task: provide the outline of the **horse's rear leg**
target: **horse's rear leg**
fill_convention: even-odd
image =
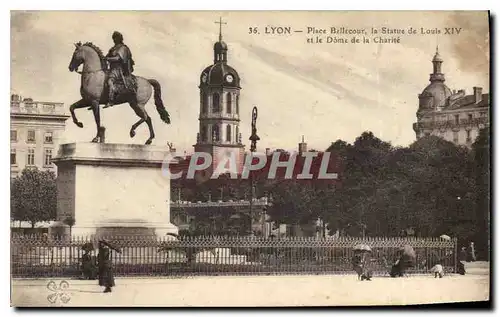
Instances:
[[[142,113],[141,112],[142,115],[141,116],[147,124],[149,129],[150,135],[150,136],[146,142],[144,143],[147,145],[151,144],[153,139],[155,138],[155,135],[153,127],[151,118],[150,117],[145,109],[145,104],[139,104],[138,106]]]
[[[130,102],[129,104],[136,114],[141,119],[136,122],[136,123],[132,125],[129,134],[132,139],[135,135],[135,131],[138,126],[139,126],[146,121],[143,118],[143,114],[141,110],[135,102]]]
[[[79,122],[77,118],[76,117],[74,110],[88,106],[88,104],[82,99],[81,99],[70,106],[70,110],[73,122],[78,126],[78,127],[83,128],[83,123]]]

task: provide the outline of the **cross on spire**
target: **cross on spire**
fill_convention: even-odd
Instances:
[[[227,22],[223,22],[221,17],[218,19],[220,20],[213,23],[219,24],[219,42],[223,41],[222,40],[222,24],[227,24]]]

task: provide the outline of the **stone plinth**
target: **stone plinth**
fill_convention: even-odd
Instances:
[[[148,145],[114,144],[97,143],[73,143],[61,145],[54,161],[58,168],[57,173],[57,189],[58,193],[57,210],[58,221],[62,221],[71,214],[75,220],[75,225],[72,230],[74,236],[95,234],[97,230],[102,231],[107,228],[114,232],[119,232],[118,228],[122,228],[126,231],[150,231],[154,229],[157,235],[164,235],[168,233],[177,233],[177,227],[170,223],[170,178],[160,169],[168,152],[167,148]]]

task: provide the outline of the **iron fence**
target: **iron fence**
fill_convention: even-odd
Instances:
[[[416,255],[415,265],[408,270],[408,274],[427,273],[432,266],[439,263],[449,272],[457,272],[457,240],[445,240],[437,238],[343,237],[334,239],[300,238],[283,238],[267,239],[256,237],[185,237],[173,241],[168,236],[164,238],[148,237],[107,237],[106,239],[121,249],[121,253],[112,252],[113,269],[116,276],[175,276],[208,275],[309,274],[354,274],[351,262],[354,246],[362,243],[368,245],[372,248],[370,265],[376,275],[387,275],[391,265],[398,258],[401,246],[409,245],[414,248]],[[20,236],[11,238],[11,274],[13,278],[55,277],[80,277],[82,273],[82,245],[93,241],[90,237],[79,237],[68,240],[54,240],[38,236]],[[97,250],[92,250],[89,255],[97,257]]]

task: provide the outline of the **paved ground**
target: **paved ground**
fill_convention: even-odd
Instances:
[[[441,279],[436,279],[429,274],[404,278],[379,277],[371,281],[360,282],[355,275],[313,276],[272,276],[208,277],[149,279],[117,278],[113,293],[104,294],[95,281],[87,281],[69,280],[70,287],[66,292],[70,301],[64,305],[60,299],[52,305],[47,298],[51,293],[47,288],[47,283],[51,280],[14,280],[12,284],[11,306],[165,306],[241,306],[335,306],[358,305],[401,305],[489,300],[489,274],[448,275]],[[53,280],[58,284],[62,280]]]

